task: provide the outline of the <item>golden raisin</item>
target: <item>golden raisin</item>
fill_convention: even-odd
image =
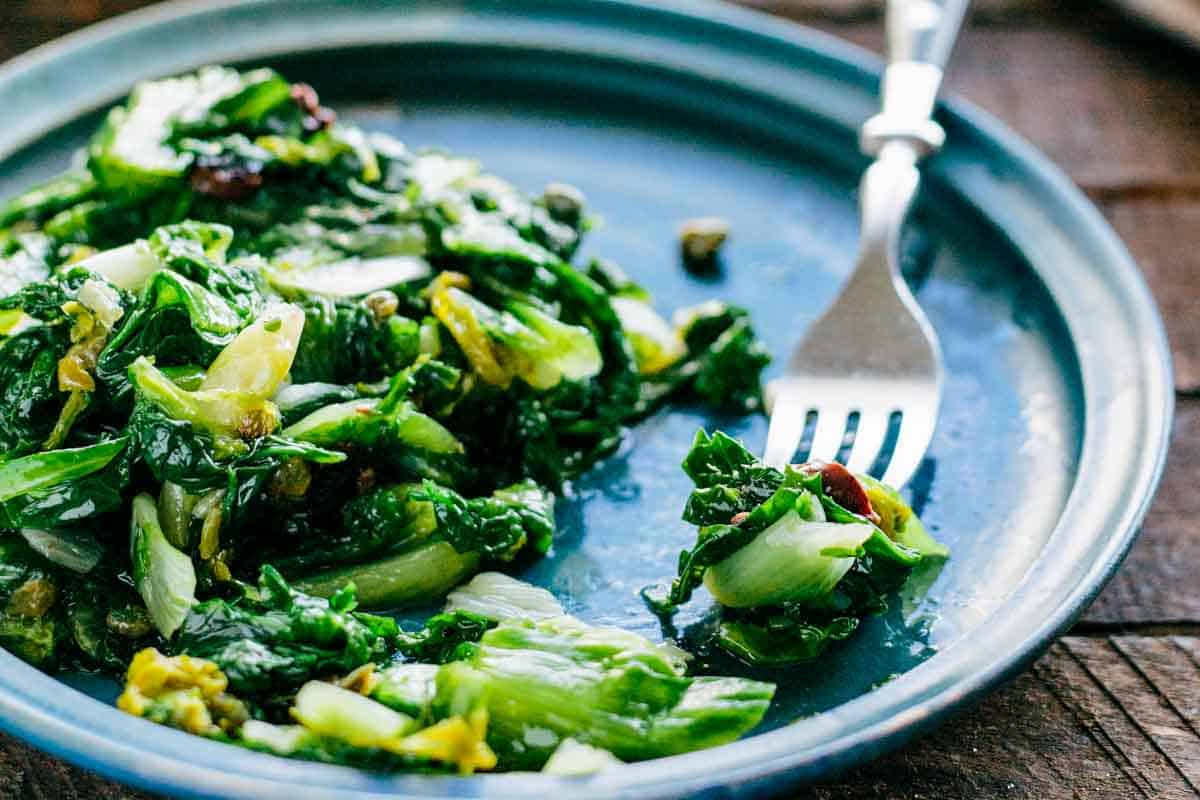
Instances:
[[[267,486],[268,492],[274,496],[302,497],[307,493],[312,481],[311,471],[306,463],[301,459],[294,457],[283,462],[275,472]]]
[[[28,580],[14,591],[10,597],[7,606],[7,613],[30,618],[40,618],[53,606],[57,598],[57,589],[54,584],[43,578],[33,578]]]

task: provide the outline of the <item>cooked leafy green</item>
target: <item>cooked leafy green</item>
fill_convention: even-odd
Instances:
[[[503,573],[489,571],[478,574],[467,583],[457,588],[447,596],[446,612],[464,612],[493,620],[512,619],[524,619],[539,620],[563,615],[565,611],[555,596],[547,590],[513,578]]]
[[[196,734],[218,738],[248,721],[250,711],[242,701],[226,691],[229,682],[214,663],[186,656],[166,657],[154,648],[148,648],[139,652],[130,663],[125,690],[117,700],[118,707],[129,713]]]
[[[66,638],[66,630],[57,607],[59,581],[51,564],[39,557],[21,537],[9,534],[0,539],[0,602],[4,603],[0,617],[0,645],[29,662],[44,667],[54,666],[60,641]]]
[[[276,561],[286,571],[305,575],[299,582],[310,593],[328,595],[349,580],[356,584],[369,606],[384,607],[407,603],[425,596],[443,594],[481,564],[504,564],[528,547],[541,554],[549,549],[554,531],[553,496],[529,481],[495,490],[491,496],[468,499],[450,489],[427,480],[422,484],[404,484],[377,489],[345,504],[339,533],[324,532],[317,543]],[[341,563],[353,565],[314,573],[314,568]]]
[[[305,317],[304,332],[293,366],[292,379],[297,382],[327,382],[338,383],[379,380],[412,363],[420,353],[420,326],[418,321],[393,314],[380,319],[377,313],[378,305],[374,308],[364,299],[336,300],[321,295],[302,300]]]
[[[369,398],[325,406],[284,429],[283,436],[322,447],[362,453],[384,466],[398,478],[419,479],[428,478],[449,484],[457,484],[463,481],[469,469],[463,444],[441,423],[416,409],[412,403],[403,401],[390,406],[384,398]]]
[[[463,774],[496,767],[496,757],[484,740],[487,723],[486,711],[469,707],[423,727],[415,720],[375,700],[331,684],[313,681],[303,685],[289,713],[301,725],[267,730],[261,723],[242,727],[242,740],[263,745],[272,752],[315,760],[371,764],[384,768],[436,771],[455,770]]]
[[[0,442],[9,456],[36,451],[51,433],[62,407],[63,399],[57,389],[57,363],[69,347],[68,331],[60,327],[39,325],[10,336],[0,343]]]
[[[724,434],[699,431],[683,465],[696,487],[685,504],[684,519],[699,526],[696,545],[680,554],[678,574],[664,598],[649,590],[645,597],[659,612],[671,614],[702,582],[723,608],[717,641],[723,648],[751,664],[781,664],[817,658],[832,641],[845,639],[855,631],[864,616],[887,610],[887,595],[902,586],[916,566],[945,558],[949,551],[933,540],[897,492],[869,478],[855,476],[839,464],[814,463],[777,470],[756,459],[742,444]]]
[[[771,360],[763,344],[755,337],[746,310],[714,301],[677,312],[674,336],[666,341],[656,341],[666,334],[660,331],[654,342],[644,332],[639,336],[636,328],[630,336],[639,357],[639,367],[646,376],[642,391],[643,403],[651,405],[673,396],[693,397],[714,408],[745,414],[760,407],[762,392],[759,375]],[[641,301],[616,298],[626,307],[646,304]],[[622,322],[628,328],[632,314],[625,310]]]
[[[680,753],[731,741],[761,720],[775,689],[771,684],[738,678],[688,677],[678,651],[616,628],[593,626],[560,614],[537,621],[521,616],[497,619],[459,610],[436,615],[418,633],[403,633],[379,618],[353,613],[353,589],[348,587],[326,604],[290,589],[272,569],[265,568],[258,589],[235,603],[208,601],[195,609],[174,644],[174,657],[146,648],[133,659],[119,705],[130,713],[199,734],[282,755],[383,769],[458,770],[541,767],[568,742],[607,754],[606,764]],[[504,579],[481,582],[475,594],[526,595],[539,590]],[[280,703],[289,703],[290,726],[264,721],[278,712]],[[406,660],[377,667],[395,650]],[[342,674],[332,683],[313,677]],[[261,699],[261,705],[245,702],[250,694]],[[217,627],[204,620],[213,614]]]
[[[408,658],[426,664],[440,664],[458,660],[466,654],[471,652],[470,645],[477,643],[487,630],[495,625],[495,621],[479,614],[458,610],[438,614],[429,618],[422,629],[414,633],[401,633],[396,642],[398,649]],[[396,687],[392,686],[390,690],[396,692]]]
[[[460,552],[476,552],[495,561],[509,561],[528,544],[538,553],[545,553],[550,547],[554,531],[553,497],[530,480],[495,490],[491,496],[468,500],[448,489],[426,481],[415,498],[431,503],[437,522],[437,534],[449,542]]]
[[[461,610],[453,597],[445,613],[433,617],[422,631],[399,637],[401,651],[426,663],[403,663],[385,669],[370,685],[370,697],[419,721],[443,719],[467,708],[487,711],[487,741],[503,768],[539,768],[561,742],[568,739],[602,749],[629,761],[689,751],[731,740],[759,722],[774,692],[770,684],[736,678],[687,677],[678,651],[617,628],[589,625],[549,607],[558,605],[539,598],[545,591],[495,573],[479,575],[466,590],[477,607],[496,609],[489,614]],[[430,670],[428,662],[444,665]]]
[[[459,552],[447,541],[435,539],[377,560],[325,570],[296,580],[297,586],[307,592],[319,596],[329,596],[347,582],[354,583],[364,603],[375,608],[392,608],[415,605],[446,594],[450,589],[476,572],[481,564],[480,554],[472,551]]]
[[[579,381],[596,376],[603,363],[596,342],[587,327],[566,325],[533,304],[515,300],[508,302],[503,310],[494,309],[453,285],[436,288],[431,297],[432,311],[454,339],[473,368],[483,381],[505,389],[516,376],[533,388],[543,390],[554,388],[563,380]]]
[[[166,539],[159,522],[156,504],[149,495],[143,494],[134,499],[130,550],[134,583],[156,627],[163,636],[169,638],[180,626],[196,601],[195,593],[196,577],[194,565],[188,556],[176,548]]]
[[[122,709],[194,733],[284,755],[385,769],[464,771],[545,761],[563,739],[557,769],[578,771],[604,750],[624,759],[679,752],[728,740],[755,724],[771,694],[768,686],[690,677],[642,638],[566,621],[554,596],[491,573],[553,551],[556,494],[620,446],[628,427],[670,402],[697,403],[724,413],[757,410],[766,355],[743,310],[715,303],[684,311],[672,325],[654,311],[652,298],[611,262],[571,263],[591,222],[581,191],[560,183],[531,198],[466,157],[410,150],[393,138],[340,122],[308,85],[290,83],[274,71],[206,67],[192,74],[138,84],[126,102],[108,112],[78,164],[0,206],[0,644],[39,666],[127,673]],[[416,632],[364,611],[433,604],[451,592],[451,605]],[[476,691],[493,684],[499,694],[532,687],[546,703],[520,720]],[[553,705],[572,703],[568,674],[586,702],[611,705],[612,720],[586,709],[560,724],[548,716]],[[516,759],[518,730],[546,723],[555,736]],[[919,540],[919,525],[898,511],[889,518],[905,542]],[[578,663],[559,676],[535,666],[541,653]],[[507,646],[528,664],[510,675],[492,657]],[[602,658],[630,660],[609,676]]]
[[[385,670],[371,689],[371,697],[418,719],[438,719],[463,708],[485,708],[489,720],[487,741],[505,768],[540,768],[565,739],[595,747],[628,761],[691,751],[734,739],[759,722],[774,692],[773,685],[739,678],[687,677],[681,651],[616,628],[590,625],[566,615],[546,591],[496,573],[483,573],[451,597],[445,613],[433,617],[421,632],[401,635],[401,650],[424,661],[444,664],[436,673],[419,664],[402,664]]]
[[[640,636],[615,628],[590,626],[566,616],[542,621],[510,620],[485,633],[469,658],[446,665],[438,674],[434,707],[453,707],[473,694],[481,695],[489,714],[488,741],[506,768],[540,768],[557,745],[568,738],[607,750],[620,759],[637,760],[676,754],[732,741],[759,722],[773,694],[773,685],[739,678],[687,677],[663,650]],[[544,732],[535,739],[524,734],[531,729]]]
[[[0,526],[13,529],[27,527],[50,528],[74,524],[121,508],[129,477],[130,456],[126,436],[77,448],[46,451],[0,462]]]
[[[177,652],[210,660],[224,672],[235,692],[278,692],[323,675],[349,671],[390,654],[388,640],[396,635],[397,627],[392,619],[354,612],[358,602],[352,585],[345,587],[327,600],[306,595],[291,588],[272,567],[264,567],[257,586],[234,601],[210,599],[190,608],[173,643]]]

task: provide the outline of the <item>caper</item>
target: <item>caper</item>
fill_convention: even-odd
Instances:
[[[384,289],[375,291],[366,296],[363,302],[372,313],[376,321],[382,321],[395,314],[399,304],[399,300],[396,294],[389,290]]]
[[[267,491],[274,496],[280,496],[303,497],[308,490],[312,480],[311,471],[305,462],[298,458],[290,458],[282,463],[275,472],[268,484]]]
[[[239,421],[238,430],[238,436],[244,440],[251,440],[263,437],[273,432],[278,426],[280,422],[280,414],[273,405],[267,404],[260,408],[251,410],[245,413]]]
[[[582,213],[586,201],[583,192],[576,187],[565,183],[549,183],[543,191],[542,201],[550,216],[557,220],[572,223],[578,220]]]
[[[720,217],[703,217],[689,220],[683,223],[680,229],[680,243],[685,262],[692,264],[704,264],[713,262],[730,234],[730,224]]]
[[[153,622],[146,608],[132,605],[113,609],[107,614],[105,622],[108,629],[119,635],[133,639],[138,639],[148,635],[153,631]]]
[[[30,578],[13,592],[8,601],[7,608],[8,613],[29,618],[40,618],[53,606],[57,598],[57,587],[48,580],[41,578]]]

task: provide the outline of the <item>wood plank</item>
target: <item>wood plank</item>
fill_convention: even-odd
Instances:
[[[1167,759],[1130,719],[1101,681],[1088,671],[1072,651],[1095,649],[1092,639],[1063,639],[1051,647],[1049,655],[1034,666],[1034,672],[1070,711],[1077,723],[1104,753],[1107,761],[1120,769],[1129,785],[1126,796],[1177,798],[1188,797],[1186,784]],[[1144,691],[1130,700],[1146,701]],[[1096,651],[1096,662],[1103,659],[1104,649]],[[1136,687],[1129,687],[1127,691],[1136,692]],[[1074,763],[1069,758],[1060,763]],[[1098,640],[1102,649],[1105,640]],[[1151,693],[1151,702],[1157,698]]]
[[[1138,539],[1122,567],[1084,617],[1086,622],[1114,624],[1164,623],[1200,623],[1200,592],[1196,591],[1196,566],[1200,561],[1200,496],[1196,488],[1200,483],[1200,398],[1183,397],[1178,399],[1172,445],[1163,481]]]
[[[1186,725],[1191,735],[1200,735],[1200,694],[1195,691],[1200,662],[1195,656],[1200,655],[1200,638],[1184,636],[1143,637],[1124,636],[1112,638],[1113,645],[1141,674]],[[1193,762],[1190,768],[1194,780],[1196,766]],[[1188,757],[1194,759],[1195,752]]]
[[[1161,648],[1155,638],[1124,636],[1108,638],[1066,637],[1037,662],[1034,668],[988,699],[977,708],[914,745],[845,774],[838,781],[820,784],[796,795],[824,800],[865,800],[869,798],[955,798],[984,797],[1113,800],[1141,797],[1170,799],[1195,797],[1194,789],[1168,753],[1192,771],[1200,752],[1200,739],[1155,683],[1174,680],[1173,698],[1200,694],[1200,667],[1184,647]],[[1200,649],[1195,636],[1178,638]]]
[[[1157,658],[1156,673],[1173,672],[1184,675],[1193,688],[1200,686],[1200,670],[1180,651],[1174,648],[1155,649],[1149,645],[1121,644],[1123,637],[1095,638],[1066,637],[1061,644],[1086,673],[1088,681],[1077,675],[1071,683],[1070,690],[1088,699],[1080,705],[1089,715],[1089,724],[1095,724],[1128,761],[1140,782],[1146,785],[1148,796],[1170,796],[1189,797],[1200,791],[1200,739],[1143,670],[1142,663],[1152,651]]]
[[[1145,275],[1165,319],[1174,355],[1176,387],[1180,392],[1200,393],[1200,248],[1196,248],[1196,233],[1200,231],[1200,194],[1188,198],[1168,195],[1164,197],[1131,197],[1109,199],[1103,205],[1106,214],[1131,251]]]

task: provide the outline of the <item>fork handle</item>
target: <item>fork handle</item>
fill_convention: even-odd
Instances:
[[[955,43],[970,0],[887,0],[886,18],[888,61],[883,78],[881,111],[864,124],[860,138],[862,150],[869,155],[877,157],[888,143],[904,143],[918,159],[941,148],[945,138],[944,131],[932,118],[937,95],[941,86],[944,68]]]

